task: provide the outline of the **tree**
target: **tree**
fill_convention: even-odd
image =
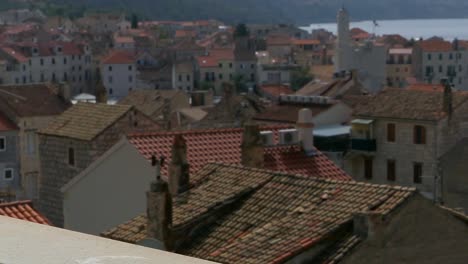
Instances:
[[[237,93],[241,93],[248,92],[247,82],[245,76],[240,74],[236,74],[235,76],[234,74],[233,80],[234,86],[237,92]]]
[[[247,26],[243,23],[241,23],[236,26],[236,27],[234,35],[236,37],[242,37],[249,36],[249,32]]]
[[[295,91],[299,90],[300,89],[311,81],[312,81],[314,77],[313,76],[310,72],[310,68],[308,67],[302,67],[298,69],[291,72],[291,88]]]
[[[132,14],[131,19],[131,28],[133,29],[137,29],[138,27],[138,18],[136,14]]]

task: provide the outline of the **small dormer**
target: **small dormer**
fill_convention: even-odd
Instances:
[[[39,51],[38,47],[35,46],[31,48],[31,53],[33,57],[39,56]]]

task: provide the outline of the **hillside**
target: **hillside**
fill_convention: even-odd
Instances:
[[[301,25],[317,22],[329,22],[335,20],[336,12],[344,3],[351,13],[353,20],[424,18],[459,18],[468,17],[468,1],[464,0],[363,0],[239,0],[79,0],[29,0],[35,3],[47,1],[47,5],[41,4],[42,8],[59,8],[66,13],[76,13],[76,10],[111,10],[137,13],[141,17],[149,19],[172,20],[216,19],[231,23],[245,22],[250,23],[295,23]],[[16,1],[14,0],[0,0],[0,2],[7,1]]]

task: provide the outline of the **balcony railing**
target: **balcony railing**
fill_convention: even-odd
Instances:
[[[377,150],[377,146],[376,141],[375,139],[351,139],[351,149],[353,150],[370,152],[374,152]]]

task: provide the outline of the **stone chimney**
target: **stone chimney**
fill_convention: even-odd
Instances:
[[[264,168],[264,149],[263,142],[258,125],[254,124],[252,121],[248,121],[244,126],[244,130],[243,135],[241,147],[241,161],[243,166],[257,168]]]
[[[190,184],[189,169],[189,165],[187,161],[187,149],[186,142],[182,135],[176,135],[174,139],[172,151],[171,163],[169,167],[169,189],[172,196],[175,196],[188,190]]]
[[[156,179],[151,184],[150,189],[147,193],[147,236],[150,238],[156,239],[162,243],[167,251],[171,251],[173,248],[173,244],[171,231],[172,223],[172,200],[167,183],[161,179],[161,173],[160,171],[164,161],[162,157],[159,161],[154,155],[152,158],[152,164],[156,169]]]
[[[360,212],[353,215],[353,222],[354,234],[358,236],[363,239],[366,239],[372,242],[378,240],[379,235],[383,233],[386,225],[382,214],[371,211],[367,211],[365,212]]]
[[[315,152],[314,146],[313,129],[314,125],[312,119],[312,112],[310,109],[304,108],[299,111],[297,125],[296,123],[296,127],[298,131],[299,139],[301,143],[303,149],[306,153],[308,155],[313,155]]]
[[[171,130],[172,126],[171,119],[172,110],[171,103],[171,99],[167,98],[164,98],[163,101],[163,106],[162,113],[163,117],[164,127],[167,131]]]
[[[98,70],[97,75],[95,91],[96,103],[102,103],[107,104],[107,91],[103,83],[100,72]]]
[[[71,100],[71,88],[69,84],[63,82],[58,85],[58,94],[63,100],[67,101],[67,102]]]
[[[443,110],[449,117],[450,118],[452,114],[453,110],[453,99],[452,88],[450,83],[447,78],[443,78],[442,80],[441,78],[441,83],[444,87],[443,100]]]

